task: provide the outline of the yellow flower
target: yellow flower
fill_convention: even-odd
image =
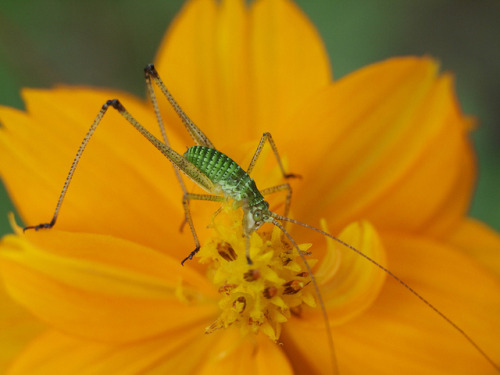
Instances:
[[[495,362],[500,363],[500,280],[500,237],[484,225],[466,217],[475,177],[474,155],[468,139],[470,123],[459,110],[449,74],[438,74],[437,64],[429,58],[398,58],[369,66],[332,84],[328,59],[315,29],[293,4],[285,0],[259,0],[246,8],[243,0],[192,0],[186,4],[161,45],[156,62],[157,69],[185,111],[221,151],[246,167],[264,130],[271,132],[288,167],[303,178],[293,183],[292,217],[335,233],[401,277],[468,333]],[[227,374],[331,374],[331,354],[317,297],[298,255],[269,224],[251,236],[251,253],[256,266],[250,269],[244,258],[244,241],[240,235],[241,213],[227,205],[215,218],[216,205],[193,201],[192,212],[203,246],[199,257],[181,267],[180,262],[194,248],[190,235],[178,231],[183,218],[181,193],[169,162],[116,113],[110,109],[82,157],[54,229],[25,233],[14,224],[15,234],[4,237],[0,249],[0,271],[9,296],[1,294],[0,328],[2,333],[0,367],[10,374]],[[313,267],[328,314],[340,374],[487,374],[496,371],[462,336],[421,301],[366,260],[316,233],[290,224],[288,228]],[[136,118],[159,137],[152,106],[125,93],[79,87],[60,87],[50,90],[23,90],[26,112],[0,107],[0,173],[26,225],[49,221],[75,151],[102,104],[116,96]],[[174,149],[181,152],[192,143],[172,109],[162,102],[161,106]],[[282,182],[272,154],[264,157],[254,176],[261,189]],[[271,209],[281,211],[284,197],[270,196]],[[34,317],[27,316],[13,301],[25,307]]]

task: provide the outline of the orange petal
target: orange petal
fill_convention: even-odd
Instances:
[[[297,105],[314,92],[330,81],[329,62],[323,45],[314,27],[294,4],[285,0],[255,2],[249,11],[245,7],[244,1],[223,1],[219,4],[211,0],[194,0],[187,3],[172,25],[159,50],[156,60],[157,68],[168,86],[185,111],[216,144],[237,144],[250,136],[256,138],[264,131],[295,112]],[[173,118],[171,110],[167,110],[167,118]]]
[[[40,323],[22,307],[11,299],[6,293],[2,284],[0,282],[0,369],[0,373],[5,374],[8,367],[13,359],[25,346],[29,342],[41,332],[45,327]]]
[[[328,239],[328,249],[320,265],[315,272],[330,319],[330,323],[336,325],[351,319],[355,316],[360,314],[370,306],[377,297],[383,285],[386,275],[371,263],[357,253],[332,239]],[[368,222],[352,223],[337,236],[341,240],[357,249],[362,249],[364,254],[379,264],[385,265],[385,251],[375,230]],[[319,309],[315,309],[314,314],[320,314]]]
[[[421,301],[410,293],[397,282],[388,278],[382,293],[376,303],[362,316],[334,329],[334,334],[341,371],[378,374],[389,372],[411,374],[495,374],[494,367],[478,353],[461,335]],[[500,325],[498,321],[500,314],[500,284],[499,279],[453,247],[426,239],[407,236],[384,236],[384,244],[394,251],[388,252],[390,268],[469,335],[496,363],[500,363],[500,348],[497,343],[500,338]]]
[[[340,373],[385,374],[389,373],[420,374],[495,374],[493,367],[454,329],[420,300],[391,278],[387,278],[383,291],[372,307],[363,314],[347,323],[333,327],[332,331]],[[472,337],[475,342],[485,350],[496,363],[500,363],[500,350],[498,343],[500,336],[500,327],[498,323],[500,283],[497,278],[454,248],[432,241],[413,237],[395,236],[384,236],[384,243],[392,249],[399,250],[388,253],[390,268],[405,281]],[[302,319],[293,319],[286,326],[283,338],[285,351],[302,373],[322,374],[331,362],[325,333],[319,316],[309,316]]]
[[[170,335],[127,345],[111,345],[80,340],[57,332],[50,332],[34,341],[12,367],[8,375],[32,374],[37,375],[47,374],[104,375],[110,374],[131,375],[147,373],[148,375],[173,374],[193,374],[209,347],[213,342],[216,336],[202,335],[203,327],[197,326],[193,328],[180,330]]]
[[[263,375],[286,374],[294,374],[288,361],[280,347],[264,335],[242,337],[239,330],[235,329],[226,329],[220,333],[217,341],[208,354],[197,374],[203,375],[220,374]]]
[[[180,191],[170,163],[115,111],[110,109],[84,152],[64,201],[56,227],[60,229],[85,232],[105,233],[123,237],[159,249],[165,248],[166,238],[179,238],[178,228],[183,218]],[[27,113],[7,108],[0,108],[0,118],[4,127],[0,130],[0,171],[9,192],[26,223],[32,225],[50,221],[61,190],[78,147],[102,105],[108,99],[119,97],[128,109],[155,133],[159,134],[152,110],[136,99],[120,92],[94,90],[79,88],[60,88],[52,90],[25,90],[23,94],[27,107]],[[191,247],[189,236],[183,237],[185,252]]]
[[[312,146],[288,154],[293,171],[302,174],[305,182],[296,190],[294,207],[300,219],[325,217],[334,229],[359,218],[367,219],[380,228],[421,231],[438,234],[450,229],[463,217],[469,201],[474,177],[473,155],[467,137],[469,122],[461,115],[454,97],[450,75],[436,77],[437,63],[427,58],[397,58],[364,68],[342,79],[308,103],[290,126],[293,132],[300,132],[301,144]],[[296,141],[290,141],[281,149],[296,150]]]
[[[467,219],[462,221],[455,231],[450,235],[450,242],[459,248],[472,258],[476,260],[500,277],[500,235],[485,224],[475,219]]]
[[[108,342],[126,342],[156,335],[194,324],[199,321],[210,321],[216,312],[213,287],[194,270],[180,265],[178,261],[143,246],[109,236],[70,233],[52,230],[41,233],[30,232],[25,236],[8,235],[4,238],[0,255],[0,267],[9,293],[42,320],[62,331],[83,337]]]
[[[332,332],[335,338],[336,327],[343,324],[366,311],[376,300],[382,288],[387,275],[372,263],[357,253],[329,238],[326,252],[319,266],[314,272],[321,289],[322,297],[326,307]],[[325,322],[319,308],[313,310],[305,309],[300,313],[300,318],[293,317],[284,327],[283,341],[285,350],[297,373],[317,374],[330,373],[333,366],[331,361],[337,361],[328,344]],[[379,237],[373,227],[367,222],[351,224],[337,237],[357,249],[362,249],[363,253],[378,263],[385,266],[385,252]]]
[[[315,27],[295,4],[285,0],[261,0],[254,3],[251,14],[250,57],[252,64],[252,92],[254,101],[252,108],[258,128],[253,134],[259,137],[261,132],[273,130],[296,112],[297,108],[303,104],[305,100],[318,90],[329,84],[331,80],[330,66],[329,59],[321,39]]]
[[[319,314],[309,316],[305,319],[293,317],[285,325],[280,339],[283,343],[283,348],[294,369],[296,374],[312,374],[310,375],[331,374],[333,371],[333,362],[338,363],[341,359],[334,353],[333,359],[327,340],[324,322],[322,318]],[[337,346],[335,335],[336,328],[332,330],[334,345]],[[346,373],[341,371],[340,374]]]

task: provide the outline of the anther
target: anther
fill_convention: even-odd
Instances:
[[[245,297],[238,297],[233,303],[233,308],[234,308],[240,313],[244,311],[246,307],[246,301]]]
[[[296,280],[292,280],[282,285],[286,287],[284,291],[283,290],[283,294],[288,295],[295,294],[299,292],[303,287],[303,283],[300,282]]]
[[[269,299],[277,295],[278,291],[278,290],[275,286],[271,286],[266,288],[265,288],[263,292],[262,292],[264,297],[268,299]]]
[[[255,281],[256,280],[260,278],[261,274],[259,269],[252,269],[243,274],[244,279],[249,282]]]
[[[217,244],[217,250],[219,254],[224,260],[229,261],[227,262],[236,260],[238,256],[233,248],[229,243],[225,242],[221,242]]]
[[[218,289],[218,291],[219,293],[229,295],[232,289],[236,288],[238,286],[235,284],[226,284],[222,286]]]

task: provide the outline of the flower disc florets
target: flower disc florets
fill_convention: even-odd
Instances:
[[[314,308],[316,304],[310,278],[297,251],[287,242],[279,229],[275,227],[271,232],[252,233],[250,237],[250,257],[253,264],[248,264],[246,257],[246,239],[243,234],[242,225],[242,210],[234,210],[230,204],[226,204],[220,213],[212,221],[213,235],[199,251],[200,262],[205,263],[210,262],[208,276],[218,289],[221,298],[219,302],[221,313],[217,320],[206,329],[206,334],[218,329],[236,325],[240,327],[242,334],[263,332],[274,341],[278,340],[281,330],[281,324],[287,321],[292,313],[298,314],[303,303]],[[299,245],[301,252],[306,251],[311,245]],[[312,259],[308,258],[309,264],[314,263]]]

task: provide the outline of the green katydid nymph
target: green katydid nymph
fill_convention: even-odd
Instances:
[[[291,187],[286,183],[260,190],[250,175],[266,143],[270,144],[284,180],[298,175],[286,173],[275,143],[270,133],[264,133],[247,169],[243,169],[231,158],[215,148],[213,144],[194,122],[187,116],[173,97],[161,79],[153,65],[148,65],[145,69],[145,77],[148,91],[164,141],[159,140],[137,121],[117,99],[107,101],[102,107],[83,140],[74,159],[59,197],[52,220],[48,223],[25,227],[24,230],[33,229],[37,230],[52,228],[56,223],[59,212],[78,164],[87,145],[106,112],[110,107],[116,110],[169,160],[175,168],[176,174],[183,192],[183,203],[185,215],[185,221],[190,227],[196,247],[181,262],[182,266],[197,254],[201,247],[190,212],[190,200],[199,200],[223,202],[233,200],[234,206],[243,210],[242,229],[246,245],[245,255],[248,270],[252,268],[253,263],[250,251],[250,236],[265,223],[271,223],[279,229],[301,258],[310,280],[323,317],[332,363],[333,372],[337,373],[334,347],[327,310],[317,281],[308,262],[306,255],[281,223],[288,222],[310,229],[336,241],[364,258],[394,279],[442,318],[460,334],[489,362],[500,372],[500,367],[456,324],[392,272],[365,254],[360,250],[322,230],[288,217],[290,205]],[[153,83],[159,88],[180,118],[196,145],[191,147],[182,155],[172,149],[168,140],[154,90]],[[271,211],[264,196],[277,192],[286,192],[284,216]],[[188,192],[179,172],[185,175],[208,193],[206,194],[193,194]]]

